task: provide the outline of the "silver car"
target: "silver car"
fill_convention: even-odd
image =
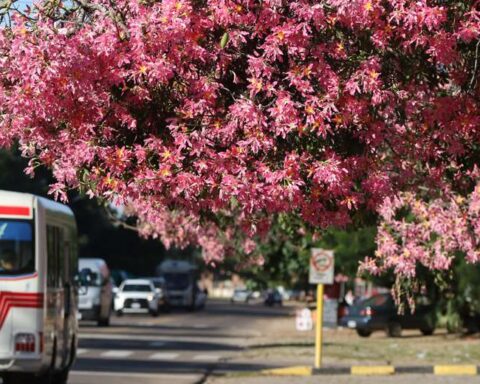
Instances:
[[[244,303],[248,303],[252,296],[252,292],[250,290],[246,289],[235,289],[233,295],[231,299],[231,304],[238,302]]]

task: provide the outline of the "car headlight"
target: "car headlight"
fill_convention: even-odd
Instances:
[[[154,296],[152,295],[148,295],[147,298],[148,301],[152,301],[154,298]]]

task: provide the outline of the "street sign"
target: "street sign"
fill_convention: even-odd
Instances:
[[[309,275],[309,284],[319,284],[326,285],[333,284],[334,280],[334,254],[332,250],[326,250],[318,248],[312,248],[311,253]]]

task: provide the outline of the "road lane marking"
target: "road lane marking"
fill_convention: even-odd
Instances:
[[[101,353],[100,357],[115,358],[124,358],[132,355],[133,353],[132,351],[120,350],[112,350],[108,351]]]
[[[208,325],[204,324],[195,324],[197,325],[193,325],[192,328],[197,329],[205,329],[212,328]]]
[[[197,360],[212,361],[216,361],[220,360],[220,356],[214,355],[205,354],[201,354],[193,357],[193,360]]]
[[[203,375],[200,374],[185,374],[181,373],[177,374],[170,374],[162,373],[156,374],[140,373],[120,372],[98,371],[74,371],[76,370],[70,372],[70,375],[77,376],[115,377],[137,378],[154,379],[166,379],[177,380],[182,378],[196,380]]]
[[[165,338],[167,336],[154,336],[136,335],[130,334],[132,335],[120,334],[110,334],[106,333],[102,334],[88,333],[80,333],[80,339],[85,339],[108,340],[122,340],[145,341],[161,341],[166,343]]]
[[[88,352],[88,349],[77,348],[76,353],[77,356],[84,354]]]
[[[149,356],[149,359],[154,360],[172,360],[176,359],[179,355],[178,353],[156,353]]]

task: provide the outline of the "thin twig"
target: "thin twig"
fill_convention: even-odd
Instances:
[[[469,85],[469,89],[473,89],[472,88],[476,79],[476,75],[478,66],[478,61],[479,57],[478,57],[480,46],[480,40],[479,40],[476,45],[475,56],[475,61],[474,68],[471,80]]]

